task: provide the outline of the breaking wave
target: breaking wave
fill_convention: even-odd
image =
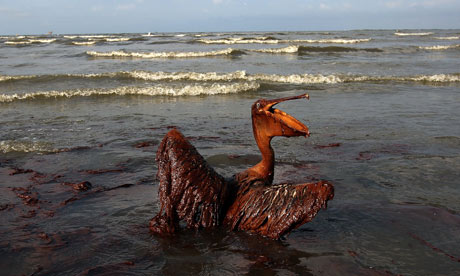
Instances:
[[[203,57],[218,56],[239,55],[244,54],[247,52],[253,52],[273,54],[296,53],[303,54],[311,52],[357,52],[361,51],[368,52],[383,52],[383,50],[376,48],[358,48],[334,46],[316,47],[318,46],[304,46],[292,45],[287,47],[277,48],[251,49],[237,49],[229,48],[220,50],[201,52],[129,52],[121,50],[117,51],[107,52],[87,51],[86,54],[94,57],[113,58],[142,58],[146,59],[163,58],[186,58]],[[77,45],[93,45],[85,42],[79,43],[73,42]]]
[[[367,42],[371,41],[370,37],[365,39],[319,39],[315,40],[309,39],[286,40],[283,40],[283,43],[311,43],[338,44],[354,44]]]
[[[63,37],[65,38],[72,39],[78,38],[93,39],[100,39],[111,38],[115,38],[119,36],[111,35],[67,35]]]
[[[28,79],[38,78],[34,75],[30,75],[20,76],[22,75],[14,76],[8,76],[0,75],[0,82],[15,80]]]
[[[48,79],[88,78],[103,78],[126,79],[140,80],[153,82],[166,81],[172,82],[176,81],[185,82],[199,82],[203,83],[203,87],[195,86],[188,86],[184,87],[178,86],[180,84],[165,86],[155,86],[151,88],[127,87],[116,88],[119,90],[81,90],[70,92],[39,92],[33,93],[26,97],[53,95],[59,95],[59,93],[63,93],[62,96],[82,95],[98,93],[102,95],[105,94],[144,94],[153,95],[156,93],[159,95],[184,95],[188,94],[193,95],[197,91],[201,89],[204,91],[197,94],[207,94],[206,89],[218,91],[224,91],[220,89],[229,89],[233,91],[241,88],[245,90],[248,84],[243,84],[238,88],[234,82],[247,82],[252,84],[264,82],[296,84],[330,84],[356,82],[412,82],[445,83],[460,82],[460,73],[427,75],[403,76],[377,76],[342,74],[332,74],[328,75],[318,74],[293,74],[289,75],[269,74],[249,74],[244,71],[236,71],[227,73],[207,72],[202,73],[198,72],[173,72],[129,71],[123,71],[119,72],[111,72],[95,74],[73,74],[51,75],[9,76],[0,76],[0,82],[13,81],[19,81],[23,79],[29,79],[29,81]],[[20,95],[13,96],[4,94],[0,94],[0,102],[5,102],[12,98],[20,98],[24,96]],[[178,89],[183,92],[173,92]],[[219,84],[224,86],[219,88]],[[164,93],[159,91],[169,91]],[[151,93],[149,89],[153,89]],[[218,85],[214,87],[211,85]]]
[[[460,37],[458,36],[452,36],[448,37],[435,37],[435,39],[444,40],[456,40],[460,39]]]
[[[76,41],[72,42],[72,44],[79,46],[84,46],[93,45],[97,42],[95,41],[78,42],[74,42]]]
[[[377,82],[388,81],[413,82],[443,83],[460,82],[460,72],[455,74],[442,74],[428,75],[406,76],[349,76],[343,78],[343,82],[358,82],[373,81]]]
[[[352,82],[358,82],[373,81],[377,82],[384,81],[396,81],[419,82],[437,82],[441,83],[456,82],[460,82],[460,73],[454,74],[421,75],[417,76],[368,76],[358,75],[336,74],[327,75],[317,74],[293,74],[289,75],[267,74],[248,74],[244,71],[237,71],[230,73],[221,73],[211,72],[207,73],[185,72],[173,72],[175,73],[159,72],[134,71],[130,72],[125,72],[119,73],[133,78],[154,81],[166,80],[183,81],[238,81],[261,82],[289,83],[292,84],[328,84]]]
[[[132,38],[122,37],[120,38],[106,38],[104,39],[108,42],[117,42],[128,41]]]
[[[227,38],[225,39],[200,39],[196,41],[198,42],[208,44],[276,44],[280,43],[280,40],[274,39],[254,39],[234,38]]]
[[[309,74],[295,74],[289,75],[267,74],[255,74],[246,76],[247,80],[253,81],[272,82],[278,83],[301,84],[327,84],[338,83],[343,82],[339,76],[333,75]]]
[[[21,100],[25,100],[45,98],[64,98],[79,97],[100,96],[119,95],[117,96],[133,95],[156,96],[187,96],[210,95],[237,93],[253,90],[257,90],[260,86],[257,82],[245,82],[243,83],[235,83],[225,84],[217,83],[209,84],[177,85],[159,85],[148,87],[134,87],[132,86],[120,87],[109,89],[82,89],[63,91],[43,91],[21,94],[12,94],[10,95],[0,94],[0,102],[6,103]]]
[[[90,41],[97,41],[116,42],[121,42],[133,40],[133,38],[127,37],[122,37],[115,35],[65,35],[64,38],[72,40],[75,39],[86,39]],[[75,41],[77,42],[72,42],[73,44],[78,45],[87,45],[85,44],[80,44],[85,42],[81,42]]]
[[[460,44],[456,44],[458,45],[444,45],[426,46],[422,46],[418,47],[421,49],[428,50],[445,50],[457,48],[460,48]]]
[[[256,39],[235,38],[215,39],[200,39],[196,41],[198,42],[208,44],[274,44],[305,43],[309,43],[342,44],[353,44],[367,42],[371,40],[370,38],[364,39],[307,39],[285,40],[280,40],[275,38],[269,37],[264,38]]]
[[[4,44],[11,45],[21,45],[32,44],[32,42],[28,41],[8,41],[4,42]]]
[[[275,54],[286,53],[297,53],[299,50],[299,46],[291,45],[293,46],[289,46],[281,48],[275,48],[263,49],[249,50],[254,52],[269,53]]]
[[[30,39],[29,41],[33,43],[51,43],[56,41],[56,39]]]
[[[202,81],[206,82],[211,81],[227,81],[242,80],[246,80],[247,76],[245,71],[237,71],[229,73],[205,72],[207,73],[189,72],[158,72],[136,71],[129,72],[119,72],[126,77],[130,77],[135,79],[139,79],[151,81],[162,81],[166,80],[175,81]]]
[[[394,35],[399,36],[428,36],[433,34],[433,32],[428,32],[412,33],[396,32],[395,31]]]
[[[158,58],[183,58],[202,57],[226,55],[237,54],[240,51],[229,48],[228,49],[212,51],[202,52],[144,52],[146,53],[138,52],[115,51],[109,52],[105,52],[87,51],[86,54],[96,57],[124,58],[143,58],[147,59]]]
[[[13,41],[8,41],[4,42],[4,44],[11,45],[23,45],[37,43],[48,44],[56,41],[56,39],[27,39],[29,40]]]
[[[39,80],[44,79],[55,79],[78,78],[111,78],[132,79],[136,79],[150,81],[196,81],[209,82],[224,81],[245,80],[247,76],[245,71],[238,71],[227,73],[207,72],[203,73],[197,72],[166,72],[158,71],[160,72],[138,71],[123,71],[119,72],[111,72],[95,74],[73,74],[51,75],[24,75],[8,76],[0,75],[0,82],[5,81],[10,81],[26,79],[35,79]]]

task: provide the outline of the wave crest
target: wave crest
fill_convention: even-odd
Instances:
[[[460,37],[458,36],[452,36],[448,37],[435,37],[435,39],[442,40],[456,40],[460,39]]]
[[[78,46],[84,46],[93,45],[97,42],[95,41],[90,41],[82,42],[78,42],[75,41],[71,43]]]
[[[339,76],[333,75],[327,75],[327,76],[319,74],[296,74],[288,75],[266,74],[256,74],[254,75],[247,76],[247,79],[251,81],[256,81],[275,82],[279,83],[302,84],[327,84],[338,83],[343,82]]]
[[[152,88],[164,91],[168,89],[182,89],[180,85],[185,85],[176,82],[199,82],[203,91],[212,86],[227,85],[230,90],[236,89],[236,84],[230,82],[249,82],[255,90],[254,82],[258,83],[265,82],[299,84],[328,84],[352,82],[383,82],[387,81],[408,82],[430,82],[441,83],[460,82],[460,73],[426,75],[404,76],[380,76],[337,74],[324,75],[320,74],[293,74],[289,75],[269,74],[248,74],[242,70],[227,73],[209,72],[170,72],[130,71],[112,72],[88,74],[39,75],[20,76],[4,76],[0,75],[0,82],[5,81],[20,81],[23,79],[30,79],[39,81],[52,77],[53,79],[92,78],[115,78],[141,80],[154,82],[165,81],[172,82],[166,87],[156,86]],[[133,94],[142,92],[144,88],[122,87],[114,92],[107,90],[100,89],[95,92],[91,90],[80,90],[76,92],[55,92],[58,93],[64,93],[63,96],[69,96],[88,93],[110,94],[125,93],[131,89],[133,91],[138,89],[138,92],[132,92]],[[10,97],[21,99],[22,95],[13,96],[5,94],[0,94],[0,102],[7,102]],[[187,94],[186,90],[193,86],[189,86],[182,92],[169,92],[165,94],[174,94],[183,95]],[[47,92],[37,92],[28,97],[37,96],[41,96],[41,93],[49,93]],[[245,84],[240,84],[243,89]],[[162,95],[158,91],[158,95]]]
[[[331,84],[353,82],[360,82],[373,81],[377,82],[388,81],[411,82],[447,83],[452,82],[460,82],[460,73],[455,74],[444,74],[428,75],[406,76],[376,76],[354,75],[338,74],[334,75],[308,74],[278,75],[274,74],[272,75],[262,74],[248,75],[245,80],[254,81],[260,81],[284,83],[299,84]]]
[[[21,45],[36,44],[40,43],[44,44],[48,44],[56,41],[58,39],[27,39],[29,40],[12,41],[8,41],[4,42],[4,44],[11,45]]]
[[[254,39],[234,38],[228,38],[226,39],[200,39],[196,41],[198,42],[208,44],[277,44],[281,41],[274,39],[266,39],[268,40],[262,39]]]
[[[138,79],[153,81],[170,80],[178,81],[179,80],[204,81],[223,81],[244,80],[246,77],[246,71],[237,71],[229,73],[225,73],[209,72],[205,73],[191,72],[171,72],[173,73],[165,72],[157,72],[135,71],[131,72],[123,72],[122,74],[126,75],[133,78]]]
[[[399,36],[428,36],[433,34],[433,32],[426,32],[412,33],[396,32],[395,31],[394,35]]]
[[[182,58],[203,57],[212,56],[227,55],[231,55],[236,50],[229,48],[228,49],[212,51],[202,52],[149,52],[145,53],[139,52],[114,51],[110,52],[105,52],[87,51],[86,54],[91,56],[98,57],[123,58],[143,58],[147,59],[158,58]]]
[[[341,44],[353,44],[367,42],[371,40],[370,38],[362,39],[305,39],[285,40],[281,40],[270,37],[258,39],[230,38],[222,39],[200,39],[196,41],[198,42],[208,44],[279,44],[300,43],[310,43]]]
[[[133,95],[156,96],[189,96],[208,95],[227,94],[244,92],[252,90],[256,90],[261,86],[255,82],[245,82],[243,83],[222,84],[218,83],[209,84],[177,85],[159,85],[148,87],[135,87],[131,86],[123,87],[119,87],[111,89],[83,89],[63,91],[43,91],[21,94],[14,94],[10,95],[0,94],[0,102],[11,102],[21,100],[26,100],[44,98],[68,98],[80,96],[81,97],[119,95],[117,96]]]
[[[439,83],[460,82],[460,74],[442,74],[428,75],[406,76],[345,76],[342,78],[343,82],[358,82],[373,81],[377,82],[388,81],[411,82],[420,82]]]
[[[319,39],[315,40],[311,39],[285,40],[286,42],[284,43],[316,43],[321,44],[319,43],[330,44],[354,44],[367,42],[371,41],[370,37],[365,39]]]
[[[0,75],[0,82],[6,81],[17,80],[28,79],[32,79],[38,77],[35,75],[24,75],[10,76]]]
[[[456,44],[458,45],[444,45],[426,46],[420,46],[419,49],[430,50],[445,50],[457,48],[460,48],[460,44]]]
[[[56,39],[30,39],[29,41],[32,43],[51,43],[56,41]]]
[[[281,48],[276,48],[262,49],[250,50],[254,52],[269,53],[275,54],[284,53],[297,53],[299,49],[299,46],[294,45],[290,45],[292,46],[289,46]]]
[[[9,45],[25,45],[32,44],[32,42],[30,41],[8,41],[4,42],[4,44]]]
[[[104,39],[108,42],[119,42],[128,41],[132,38],[125,37],[122,37],[118,38],[106,38]]]

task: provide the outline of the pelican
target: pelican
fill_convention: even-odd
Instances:
[[[298,99],[309,99],[308,93],[302,95],[269,100],[259,98],[251,108],[253,134],[262,156],[261,162],[227,179],[216,173],[179,130],[173,129],[166,134],[158,148],[156,158],[158,169],[159,188],[158,193],[161,206],[157,215],[151,219],[149,226],[152,232],[159,235],[171,235],[180,228],[179,222],[184,221],[187,228],[196,229],[224,226],[232,230],[244,231],[273,239],[279,239],[294,229],[312,220],[321,208],[327,207],[327,201],[334,197],[334,184],[324,180],[295,184],[273,184],[275,160],[275,155],[270,143],[273,137],[280,136],[288,137],[301,136],[307,137],[310,135],[308,127],[287,113],[274,107],[281,102]]]

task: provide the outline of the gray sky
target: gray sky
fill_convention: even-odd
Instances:
[[[321,30],[376,29],[460,28],[460,0],[299,0],[153,0],[0,0],[0,34],[37,34],[50,32],[59,33],[109,33],[132,32],[173,32],[248,31]]]

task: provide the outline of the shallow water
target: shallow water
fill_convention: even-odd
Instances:
[[[73,45],[90,38],[55,36],[53,42],[5,45],[6,41],[25,41],[30,38],[0,38],[0,95],[0,267],[5,275],[119,274],[126,275],[160,274],[171,275],[197,274],[338,275],[456,275],[460,273],[460,189],[458,185],[460,161],[460,129],[457,122],[460,114],[459,75],[460,40],[438,38],[459,36],[460,30],[420,30],[424,35],[405,36],[389,31],[215,34],[192,34],[145,37],[140,34],[116,34],[129,41],[100,41],[88,46]],[[331,181],[335,186],[335,197],[313,221],[295,230],[281,242],[223,229],[183,232],[168,240],[149,234],[148,222],[158,210],[155,151],[164,134],[173,127],[179,128],[218,171],[227,177],[258,162],[258,151],[252,136],[249,107],[257,98],[275,98],[300,94],[307,90],[312,100],[281,103],[280,108],[309,125],[311,138],[277,138],[272,142],[276,155],[275,182],[305,182],[313,177]],[[163,58],[149,56],[131,57],[95,57],[85,52],[109,53],[122,50],[127,53],[179,53],[183,56]],[[294,53],[271,53],[250,51],[291,46],[306,47]],[[199,52],[209,52],[228,48],[240,50],[223,56],[195,56]],[[93,187],[87,191],[77,191],[70,185],[88,180]],[[450,46],[440,51],[419,47]],[[240,36],[251,43],[238,43]],[[202,43],[197,39],[207,39],[213,43]],[[350,43],[359,38],[367,41]],[[278,40],[270,45],[266,40]]]

